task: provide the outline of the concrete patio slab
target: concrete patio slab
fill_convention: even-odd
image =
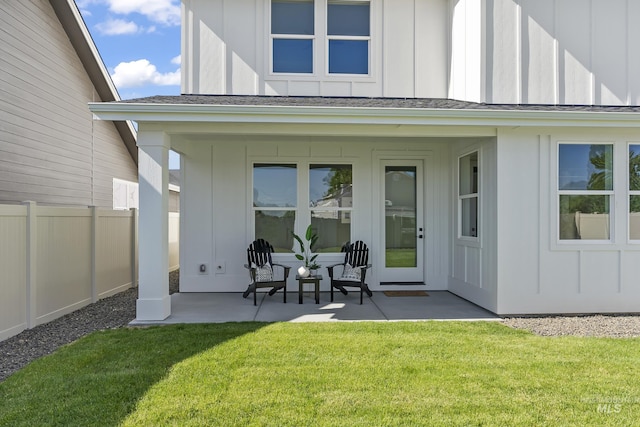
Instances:
[[[320,304],[316,304],[312,292],[304,293],[303,304],[298,304],[298,292],[287,293],[287,304],[283,303],[281,292],[271,297],[264,293],[258,293],[258,305],[254,306],[252,297],[244,299],[240,293],[178,293],[171,295],[171,315],[163,321],[144,321],[134,320],[131,325],[171,324],[184,323],[213,323],[250,321],[269,322],[324,322],[347,321],[404,321],[441,320],[501,320],[498,316],[447,291],[428,291],[428,296],[412,296],[390,297],[381,292],[375,292],[371,298],[365,296],[363,304],[359,305],[359,292],[351,292],[346,296],[339,293],[335,294],[334,303],[330,302],[330,293],[324,291],[320,295]]]

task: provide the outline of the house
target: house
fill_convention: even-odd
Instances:
[[[114,190],[121,183],[137,184],[137,161],[136,132],[129,121],[98,121],[86,107],[87,101],[120,101],[116,90],[74,2],[65,0],[26,2],[1,2],[0,7],[0,79],[1,83],[0,110],[0,203],[13,204],[29,200],[48,205],[114,207]]]
[[[640,312],[640,163],[640,60],[634,51],[640,35],[640,4],[623,0],[585,2],[578,0],[250,0],[223,1],[183,0],[182,96],[90,103],[90,110],[105,120],[135,120],[139,124],[140,228],[140,289],[137,315],[139,320],[160,320],[171,314],[166,273],[168,150],[182,154],[180,292],[242,292],[249,278],[243,264],[248,243],[266,235],[278,250],[276,261],[296,266],[290,230],[300,233],[310,224],[323,227],[319,263],[327,265],[341,259],[337,249],[346,240],[362,239],[370,245],[373,268],[367,277],[371,290],[404,289],[447,290],[498,314]],[[339,190],[350,196],[344,203],[324,203]]]

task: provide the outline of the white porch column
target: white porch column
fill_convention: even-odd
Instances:
[[[165,320],[171,313],[168,277],[168,209],[169,203],[168,178],[169,136],[163,132],[149,131],[142,131],[138,134],[139,156],[138,165],[139,179],[139,285],[136,312],[136,320]]]

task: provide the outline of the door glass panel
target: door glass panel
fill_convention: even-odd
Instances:
[[[405,268],[417,266],[416,216],[416,167],[392,166],[385,166],[385,264],[387,268]]]

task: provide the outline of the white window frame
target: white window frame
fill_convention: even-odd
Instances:
[[[268,0],[267,5],[268,24],[267,29],[269,36],[269,56],[268,60],[269,66],[269,74],[275,76],[285,76],[294,77],[292,76],[304,77],[315,76],[317,68],[317,48],[316,50],[317,43],[316,36],[318,32],[317,0],[311,0],[314,8],[314,30],[312,35],[298,34],[273,34],[271,30],[271,0]],[[300,40],[312,40],[312,73],[307,73],[274,72],[273,69],[273,45],[275,39]]]
[[[256,211],[289,211],[294,212],[294,230],[298,230],[299,215],[300,209],[299,199],[300,189],[300,173],[299,169],[300,165],[296,162],[283,160],[284,159],[271,159],[267,160],[255,159],[249,162],[250,167],[248,168],[249,178],[248,204],[251,209],[251,214],[249,217],[250,224],[248,228],[251,233],[251,241],[253,241],[257,238],[255,225],[256,223]],[[295,166],[296,170],[296,203],[295,207],[267,206],[254,206],[254,195],[253,191],[254,187],[254,172],[256,164],[269,165],[288,165]]]
[[[627,206],[626,210],[627,222],[627,239],[628,243],[635,245],[640,244],[640,238],[634,239],[631,236],[631,196],[636,196],[640,197],[640,190],[630,190],[631,185],[629,173],[629,156],[630,148],[633,144],[640,147],[640,141],[631,141],[626,143],[626,155],[627,163],[625,168],[626,174],[626,181],[625,179],[626,186],[626,190]]]
[[[350,212],[350,240],[353,240],[354,225],[353,221],[355,204],[353,198],[351,208],[347,207],[323,208],[317,209],[310,207],[309,179],[311,165],[349,165],[352,169],[352,178],[355,174],[355,166],[353,162],[345,161],[336,161],[332,159],[317,159],[301,161],[291,161],[280,158],[254,158],[250,159],[248,168],[249,178],[247,181],[249,184],[247,201],[251,209],[251,214],[249,220],[248,228],[252,242],[256,237],[255,222],[255,212],[258,210],[264,210],[281,211],[286,210],[293,211],[295,216],[294,228],[294,232],[300,236],[304,235],[306,229],[311,222],[311,214],[313,210],[344,212]],[[256,164],[284,164],[291,165],[296,167],[297,193],[296,208],[278,207],[253,207],[254,169]],[[297,247],[292,237],[292,251],[295,252]],[[338,253],[340,252],[322,252],[323,255],[329,255]],[[356,186],[352,179],[353,192]],[[280,253],[276,255],[289,255],[286,253]]]
[[[129,181],[117,178],[112,178],[112,186],[113,190],[112,195],[113,204],[112,205],[114,210],[128,210],[134,208],[139,209],[139,185],[137,182]]]
[[[353,231],[353,198],[354,200],[353,194],[355,186],[353,180],[353,173],[354,167],[353,163],[347,162],[338,162],[329,160],[331,161],[313,161],[305,162],[306,166],[307,179],[306,196],[306,205],[308,211],[305,217],[309,220],[301,229],[306,229],[307,225],[311,222],[312,216],[311,216],[314,211],[319,211],[336,212],[339,218],[344,214],[343,222],[348,216],[348,222],[350,225],[349,241],[352,241]],[[320,165],[324,166],[341,165],[351,166],[352,180],[351,184],[352,186],[352,198],[350,207],[311,207],[310,204],[311,200],[309,191],[310,187],[310,183],[309,179],[310,175],[311,165]],[[339,252],[320,252],[330,254]]]
[[[381,2],[377,0],[343,0],[345,1],[368,2],[370,7],[370,32],[368,37],[358,36],[330,36],[334,39],[356,40],[361,39],[368,39],[368,74],[345,74],[329,73],[329,59],[328,12],[328,0],[314,0],[314,36],[300,35],[275,35],[271,33],[271,0],[265,0],[265,27],[268,43],[265,47],[268,53],[268,57],[264,63],[267,67],[266,74],[270,80],[302,81],[316,80],[319,78],[330,81],[343,81],[347,79],[351,81],[366,82],[374,82],[377,68],[381,66],[377,57],[381,55],[377,38],[378,27],[382,24],[378,21],[380,13],[377,9],[381,7]],[[313,73],[282,73],[273,71],[273,38],[292,39],[307,39],[312,37],[313,47]]]
[[[456,175],[457,213],[457,239],[462,241],[471,242],[480,242],[481,230],[481,196],[482,190],[481,186],[482,180],[482,172],[481,163],[482,165],[481,151],[479,148],[475,148],[458,155],[456,163]],[[461,175],[460,163],[461,159],[475,153],[477,154],[477,162],[478,166],[477,179],[477,192],[464,195],[460,194],[460,173]],[[463,200],[472,199],[476,198],[477,214],[476,222],[477,220],[476,235],[474,236],[467,236],[462,234],[462,220],[463,222],[462,214]]]
[[[369,3],[369,36],[353,36],[331,35],[328,34],[328,14],[329,0],[325,0],[324,29],[325,39],[325,56],[324,60],[325,64],[325,75],[330,76],[368,77],[372,76],[372,36],[374,24],[373,17],[373,9],[372,0],[344,0],[345,2],[356,3]],[[368,74],[355,74],[333,73],[329,73],[329,58],[330,50],[329,45],[331,40],[364,41],[368,42]]]
[[[615,208],[616,176],[619,168],[617,164],[616,155],[616,144],[611,141],[593,141],[581,140],[579,141],[557,141],[555,145],[555,156],[556,158],[553,184],[555,197],[555,215],[556,242],[559,247],[567,246],[610,245],[615,243]],[[612,147],[612,190],[561,190],[559,184],[560,176],[559,172],[560,164],[560,145],[608,145]],[[562,195],[573,196],[578,196],[582,195],[589,196],[609,196],[609,239],[560,239],[560,199]]]

